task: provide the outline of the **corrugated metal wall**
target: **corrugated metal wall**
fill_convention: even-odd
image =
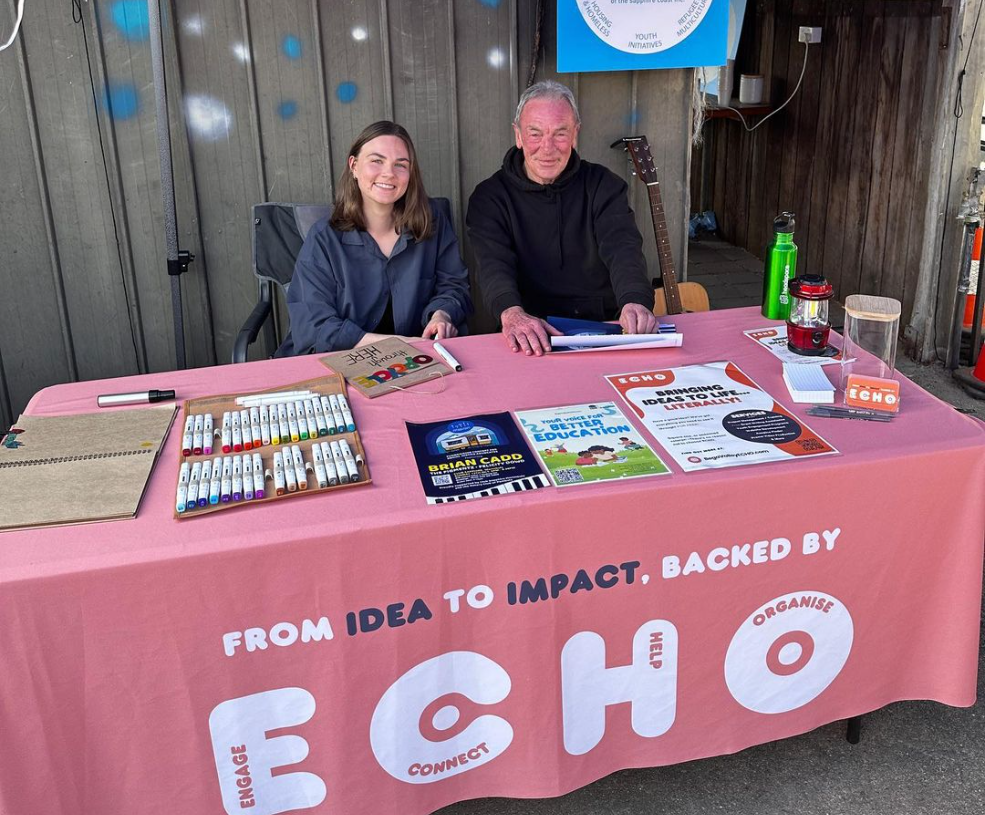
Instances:
[[[250,265],[250,205],[263,200],[328,201],[348,147],[366,123],[392,117],[406,126],[415,140],[429,194],[451,198],[460,236],[468,197],[475,185],[496,170],[512,138],[509,120],[529,70],[537,20],[537,0],[175,0],[162,3],[180,245],[197,256],[182,284],[188,365],[226,363],[236,334],[256,299]],[[166,267],[146,0],[30,0],[17,44],[0,55],[0,422],[6,428],[35,391],[52,383],[171,369],[174,365],[172,314]],[[636,132],[648,135],[658,166],[677,268],[684,268],[691,71],[653,71],[557,76],[575,89],[584,119],[579,152],[628,178],[653,275],[658,270],[644,187],[631,179],[624,154],[608,149],[610,141]],[[555,77],[555,1],[544,0],[543,42],[535,78]],[[4,31],[14,14],[15,0],[0,0]]]

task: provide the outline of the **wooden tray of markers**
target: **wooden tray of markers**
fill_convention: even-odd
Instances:
[[[289,437],[281,439],[279,444],[264,444],[261,432],[261,446],[223,452],[222,421],[224,413],[241,412],[245,409],[235,401],[243,394],[227,394],[185,401],[181,424],[183,436],[174,496],[173,515],[179,519],[202,516],[215,512],[246,506],[262,504],[300,496],[319,494],[372,483],[365,453],[358,431],[346,429],[305,439],[301,438],[301,423],[295,419],[299,427],[298,440]],[[200,465],[220,459],[250,456],[251,464],[257,454],[261,457],[263,472],[263,497],[257,498],[254,490],[243,489],[237,493],[230,482],[228,493],[220,487],[219,501],[215,504],[208,499],[203,506],[200,493],[203,480],[199,479],[199,488],[194,507],[190,506],[190,484],[186,485],[184,511],[179,512],[177,508],[178,499],[181,494],[182,464],[189,463],[189,475],[194,472],[196,463]],[[342,441],[346,442],[356,463],[357,480],[342,483],[336,471],[336,484],[320,487],[314,464],[313,445]],[[350,410],[344,377],[336,374],[254,392],[249,395],[290,391],[308,390],[327,397],[343,395]],[[214,429],[213,447],[211,454],[193,452],[185,456],[184,449],[195,449],[194,444],[186,447],[184,429],[187,417],[212,414]],[[289,453],[284,458],[286,472],[288,456],[294,469],[294,461],[289,448],[298,448],[301,452],[307,483],[286,478],[282,494],[278,494],[274,476],[274,452]],[[327,430],[337,423],[330,418],[324,421]],[[251,492],[254,496],[248,500],[245,496]],[[268,404],[268,421],[272,421]],[[240,473],[245,483],[245,474]]]

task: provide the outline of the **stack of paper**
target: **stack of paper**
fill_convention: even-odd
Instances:
[[[783,362],[783,378],[793,401],[799,403],[833,403],[835,389],[827,377],[822,366],[809,363],[797,363]]]

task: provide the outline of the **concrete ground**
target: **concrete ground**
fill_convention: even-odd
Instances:
[[[708,815],[775,815],[790,813],[809,815],[982,815],[985,809],[985,666],[980,650],[978,704],[966,710],[929,702],[896,703],[864,717],[861,743],[852,746],[845,739],[844,723],[833,723],[804,735],[748,749],[740,753],[661,768],[621,771],[560,798],[534,800],[484,799],[460,803],[441,810],[441,815]],[[713,309],[759,304],[761,295],[762,262],[743,250],[710,238],[690,245],[689,279],[707,287]],[[985,401],[975,400],[958,387],[941,365],[919,366],[899,353],[897,366],[910,378],[945,401],[985,419]]]

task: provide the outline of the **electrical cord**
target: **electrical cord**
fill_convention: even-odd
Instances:
[[[737,114],[743,126],[747,132],[752,132],[762,125],[774,115],[780,112],[795,97],[799,90],[806,72],[808,54],[810,47],[810,43],[804,41],[805,49],[803,66],[797,83],[793,91],[786,101],[775,110],[756,123],[753,127],[749,127],[740,111],[733,107],[726,105],[721,107]]]
[[[0,45],[0,53],[12,45],[18,34],[20,26],[22,21],[24,5],[25,0],[18,0],[17,12],[13,30],[8,40],[4,44]]]

